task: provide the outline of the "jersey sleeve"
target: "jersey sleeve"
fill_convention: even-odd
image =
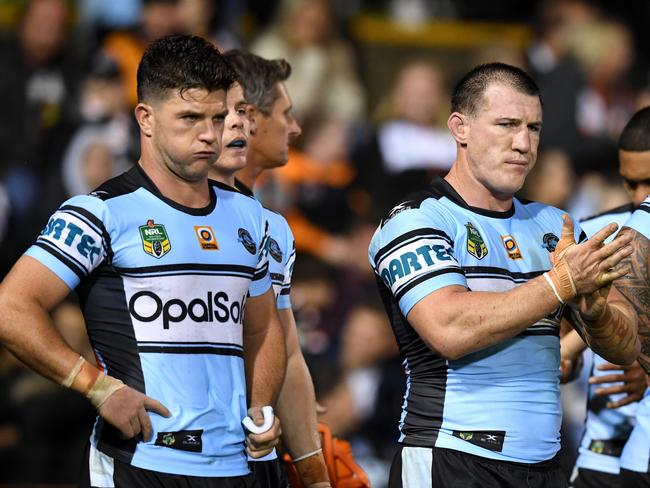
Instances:
[[[630,218],[625,224],[625,226],[635,230],[650,240],[650,195],[634,212]]]
[[[269,238],[269,225],[267,220],[263,217],[260,211],[262,225],[260,234],[262,238],[259,244],[258,251],[258,261],[256,267],[249,290],[249,294],[253,297],[263,295],[270,288],[272,284],[269,272],[268,240]]]
[[[50,218],[47,224],[33,245],[27,250],[25,254],[37,260],[47,267],[66,283],[70,290],[74,288],[105,260],[110,260],[111,250],[107,221],[109,217],[108,209],[102,200],[92,196],[85,195],[75,197],[65,202]]]
[[[294,237],[288,224],[284,219],[283,221],[286,227],[286,240],[285,238],[286,247],[284,250],[284,268],[283,273],[284,279],[279,293],[277,297],[277,309],[290,309],[291,307],[290,293],[291,289],[291,281],[295,263],[296,253]]]
[[[466,279],[454,255],[453,241],[449,227],[442,218],[438,218],[420,208],[400,212],[376,231],[369,248],[369,260],[376,274],[391,291],[405,317],[416,303],[429,294],[443,287],[454,285],[467,286]]]

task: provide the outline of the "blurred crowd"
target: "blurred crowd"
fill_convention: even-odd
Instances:
[[[392,333],[367,262],[367,245],[380,219],[400,197],[425,186],[434,175],[444,175],[455,158],[455,143],[446,129],[450,91],[456,77],[480,61],[504,61],[528,69],[541,87],[545,119],[538,162],[521,195],[570,210],[578,219],[629,201],[617,174],[616,138],[633,112],[650,103],[650,40],[643,30],[650,24],[650,3],[571,0],[509,1],[371,0],[1,0],[0,5],[0,277],[35,238],[53,210],[71,195],[89,192],[101,182],[124,171],[138,160],[139,136],[132,111],[136,102],[135,75],[140,58],[148,42],[171,33],[190,33],[210,39],[224,50],[241,46],[268,58],[286,58],[294,70],[287,84],[302,131],[285,168],[264,176],[258,196],[266,205],[285,214],[295,235],[298,255],[291,294],[303,348],[314,378],[318,400],[328,410],[321,416],[335,433],[351,440],[357,456],[377,487],[383,486],[396,441],[405,380]],[[0,482],[74,482],[82,453],[94,414],[85,400],[32,374],[5,351],[0,349]],[[53,313],[55,323],[68,342],[88,357],[92,356],[77,305],[73,297]],[[525,32],[521,42],[471,42],[467,40],[500,26]],[[456,37],[435,41],[439,26],[455,26]],[[388,28],[362,29],[364,19]]]

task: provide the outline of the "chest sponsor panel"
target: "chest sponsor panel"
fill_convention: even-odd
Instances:
[[[245,305],[250,279],[242,277],[200,276],[191,275],[185,276],[124,277],[124,286],[128,307],[137,342],[205,342],[242,345],[242,326]]]

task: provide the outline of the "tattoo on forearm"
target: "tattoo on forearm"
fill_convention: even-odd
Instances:
[[[641,351],[638,361],[647,373],[650,374],[650,240],[632,229],[626,228],[623,232],[633,232],[634,238],[632,244],[634,253],[623,261],[622,265],[627,264],[632,270],[624,277],[616,280],[615,286],[631,303],[636,311],[639,319],[638,326],[638,332],[641,345]]]

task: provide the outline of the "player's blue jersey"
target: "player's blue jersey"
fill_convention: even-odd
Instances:
[[[512,208],[505,212],[488,211],[469,206],[445,180],[437,179],[428,190],[410,196],[393,209],[372,238],[369,254],[402,356],[407,378],[407,383],[400,426],[400,442],[413,446],[449,448],[492,459],[528,463],[550,460],[560,448],[559,325],[562,308],[542,319],[517,336],[456,360],[443,359],[429,348],[405,318],[418,300],[441,288],[455,284],[474,291],[503,292],[522,284],[550,269],[549,255],[555,248],[562,230],[562,211],[546,205],[514,199]],[[582,238],[580,228],[576,224],[576,237]]]
[[[626,226],[635,230],[650,240],[650,197],[649,195],[634,212],[632,216],[626,223]]]
[[[186,208],[162,196],[138,164],[130,170],[106,183],[89,195],[73,197],[58,209],[27,254],[43,263],[71,288],[77,288],[91,343],[101,368],[129,386],[161,402],[173,413],[169,419],[150,412],[154,437],[147,443],[139,437],[123,441],[115,428],[98,418],[92,438],[91,458],[108,471],[106,455],[144,469],[175,474],[214,477],[246,475],[249,471],[244,450],[244,432],[241,422],[247,413],[245,376],[242,352],[244,307],[248,296],[259,296],[271,288],[266,251],[267,231],[262,207],[254,199],[211,181],[211,204],[201,209]]]
[[[641,473],[650,473],[650,387],[646,392],[643,399],[639,402],[636,419],[636,423],[623,449],[620,460],[620,466],[625,469]]]
[[[636,419],[636,424],[626,444],[621,457],[621,467],[633,471],[650,474],[650,388],[639,404]],[[625,224],[625,226],[633,229],[650,239],[650,195],[634,212],[630,218]]]
[[[264,207],[264,214],[269,224],[268,231],[269,235],[267,248],[269,271],[276,300],[276,309],[291,309],[290,293],[292,276],[296,255],[294,238],[287,221],[282,215]],[[248,457],[249,462],[263,462],[277,459],[277,452],[274,448],[271,453],[260,458]],[[236,189],[254,199],[254,193],[240,181],[236,180]]]
[[[613,386],[613,384],[603,384],[601,385],[589,385],[585,429],[580,445],[578,458],[575,464],[580,468],[614,474],[618,474],[620,470],[620,455],[634,425],[637,408],[637,402],[615,409],[606,408],[606,402],[619,400],[627,395],[619,394],[607,396],[595,396],[595,389]],[[588,238],[607,225],[613,222],[619,225],[619,230],[632,214],[633,206],[628,204],[586,219],[580,223]],[[609,362],[587,348],[585,355],[591,356],[592,369],[590,375],[600,376],[618,373],[616,371],[600,371],[596,367]],[[611,236],[606,242],[611,241],[615,236]]]
[[[264,213],[269,225],[268,253],[269,271],[272,282],[278,309],[291,309],[290,295],[292,274],[294,267],[296,254],[294,237],[288,223],[284,217],[280,214],[264,207]],[[253,192],[238,180],[236,180],[236,188],[250,197],[254,197]]]

